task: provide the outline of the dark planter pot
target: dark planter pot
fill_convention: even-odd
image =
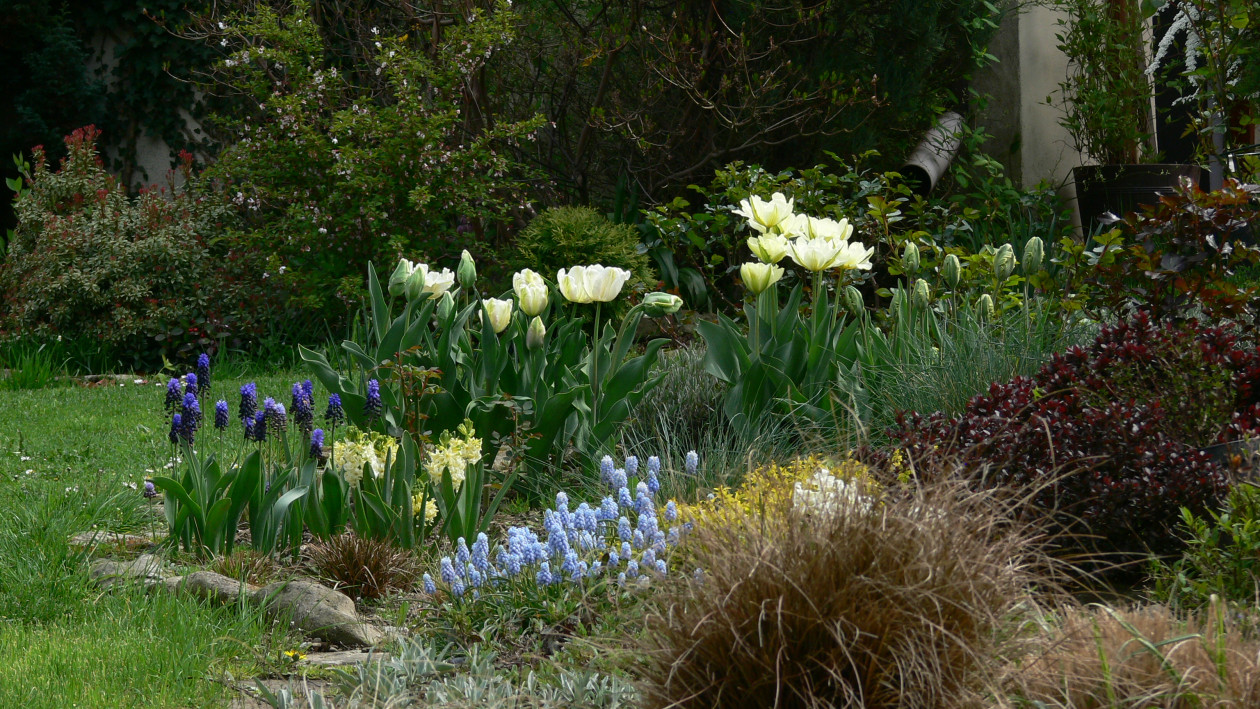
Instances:
[[[1073,169],[1080,222],[1087,235],[1096,233],[1102,225],[1100,218],[1109,212],[1121,217],[1136,211],[1143,205],[1157,204],[1160,196],[1172,193],[1183,177],[1189,177],[1194,185],[1198,185],[1201,171],[1197,165],[1169,164],[1079,166]]]

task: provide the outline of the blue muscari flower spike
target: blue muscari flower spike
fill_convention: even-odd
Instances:
[[[643,548],[646,544],[645,537],[642,531],[636,529],[633,534],[632,541],[633,547],[637,549]]]
[[[312,402],[301,383],[294,383],[292,387],[292,397],[291,406],[293,410],[294,421],[300,431],[304,433],[309,433],[313,427],[314,414]]]
[[[370,379],[367,384],[367,394],[364,407],[364,413],[368,420],[371,421],[380,416],[383,410],[383,406],[381,398],[379,381],[375,379]]]
[[[314,386],[312,380],[306,378],[302,383],[302,389],[308,401],[313,405]]]
[[[169,440],[173,444],[178,444],[183,428],[181,414],[177,413],[172,416],[171,428],[168,435]]]
[[[546,586],[552,583],[552,576],[550,570],[549,562],[543,561],[536,575],[536,581],[538,586]]]
[[[479,533],[477,538],[472,548],[472,562],[479,571],[484,572],[489,568],[489,544],[488,539],[485,533]]]
[[[687,452],[685,461],[686,471],[690,476],[696,474],[698,468],[699,460],[697,453],[694,450]]]
[[[253,432],[253,440],[257,442],[265,442],[267,435],[267,417],[265,411],[255,411],[254,424],[252,428]]]
[[[655,565],[656,558],[655,553],[650,547],[643,552],[641,563],[643,567],[651,567]]]
[[[647,463],[647,468],[649,473],[656,474],[660,472],[660,459],[656,456],[649,456]]]
[[[624,571],[618,574],[617,581],[618,584],[624,586],[627,579],[627,575]]]
[[[636,578],[639,574],[639,563],[632,559],[627,562],[627,568],[625,574],[627,578]]]
[[[636,456],[631,455],[626,458],[624,462],[624,470],[626,471],[627,475],[632,477],[638,474],[639,462]]]
[[[268,421],[271,426],[273,431],[278,433],[287,427],[287,413],[283,404],[275,403],[273,407],[269,412]]]
[[[576,579],[581,579],[587,577],[589,572],[589,568],[586,561],[579,561],[577,566],[577,570]]]
[[[464,538],[459,536],[456,546],[456,553],[455,560],[460,568],[464,567],[468,562],[471,556],[469,549]]]
[[[325,421],[331,425],[335,425],[344,421],[345,419],[344,411],[339,394],[334,393],[329,396],[328,404],[324,416]]]
[[[591,562],[588,571],[588,576],[593,578],[599,576],[603,568],[600,560],[596,559]]]
[[[614,568],[619,565],[620,561],[620,555],[615,551],[609,551],[608,562],[610,568]]]
[[[631,526],[628,518],[624,516],[621,516],[618,521],[617,535],[623,541],[629,541],[632,535]]]
[[[445,584],[452,585],[458,580],[458,575],[455,571],[451,558],[445,555],[440,562],[440,577]]]
[[[667,522],[675,522],[678,518],[677,506],[674,500],[670,500],[665,506],[664,517]]]
[[[616,469],[611,476],[611,487],[617,489],[628,486],[628,477],[624,469]]]
[[[185,388],[184,390],[185,394],[191,393],[195,396],[200,390],[198,384],[198,379],[196,374],[190,372],[184,376],[185,384]]]
[[[243,420],[244,439],[247,441],[253,441],[253,436],[254,420],[252,417],[248,417]]]
[[[655,568],[658,573],[662,575],[667,575],[667,566],[665,560],[661,559],[657,559],[655,563]]]
[[[631,547],[630,542],[626,541],[621,544],[621,555],[622,559],[627,560],[631,558],[633,553]]]
[[[214,424],[215,428],[221,431],[225,430],[229,424],[229,406],[225,399],[216,402],[215,409],[215,419]]]
[[[208,393],[210,389],[210,359],[209,355],[205,353],[201,353],[197,359],[196,370],[197,379],[199,386],[198,393]]]
[[[461,581],[457,580],[451,584],[451,594],[457,598],[462,598],[465,592],[465,585]]]
[[[325,435],[323,429],[316,429],[311,433],[310,452],[311,457],[316,460],[322,460],[324,457],[324,451]]]
[[[614,468],[614,462],[611,456],[606,455],[601,459],[600,466],[600,471],[601,481],[607,484],[611,482],[611,478]]]
[[[611,497],[605,497],[601,505],[600,512],[600,520],[609,521],[615,520],[618,516],[618,508],[616,500]]]
[[[431,595],[436,593],[436,585],[433,579],[429,573],[425,573],[423,576],[423,587],[424,593]]]
[[[565,554],[561,568],[561,572],[568,575],[572,579],[577,578],[578,564],[578,557],[575,551],[571,550]]]
[[[240,387],[240,401],[238,415],[243,421],[254,417],[257,411],[257,388],[255,383],[251,382]]]
[[[618,491],[618,503],[623,512],[634,507],[634,503],[629,490],[623,486]]]
[[[188,392],[183,398],[181,413],[184,419],[184,424],[186,427],[190,426],[195,430],[200,423],[202,416],[199,401],[194,393]]]
[[[482,575],[470,561],[465,567],[465,576],[468,580],[470,585],[475,588],[480,587],[482,580]]]
[[[165,400],[165,410],[169,413],[175,410],[180,404],[182,399],[179,380],[175,378],[171,378],[168,382]]]
[[[660,489],[660,483],[657,474],[649,472],[646,483],[649,492],[654,496]]]

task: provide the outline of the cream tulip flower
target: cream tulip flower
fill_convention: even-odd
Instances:
[[[557,277],[557,283],[563,297],[570,302],[579,304],[592,303],[593,299],[586,289],[586,266],[575,266],[569,269],[559,269]]]
[[[782,260],[788,253],[788,238],[784,236],[767,234],[759,237],[750,237],[747,241],[748,246],[755,256],[764,263],[775,264]]]
[[[513,309],[513,302],[509,299],[497,299],[491,298],[482,301],[485,313],[488,314],[491,326],[496,334],[502,333],[507,328],[510,323]]]
[[[547,307],[549,299],[549,293],[547,284],[540,275],[528,268],[513,274],[513,288],[517,298],[519,307],[527,316],[532,317],[540,315]]]
[[[822,238],[832,241],[843,242],[849,239],[854,229],[846,217],[838,221],[828,218],[818,218],[805,215],[796,215],[791,224],[789,233],[799,237],[806,237],[812,239]]]
[[[734,213],[747,218],[750,227],[762,234],[769,232],[778,233],[783,233],[784,227],[788,226],[793,215],[794,199],[788,199],[780,192],[774,192],[769,202],[755,195],[740,202],[740,208],[732,210]]]
[[[874,252],[873,248],[867,248],[859,242],[847,242],[837,256],[834,266],[847,270],[869,270],[873,267],[870,259]]]
[[[740,270],[741,279],[747,289],[755,295],[759,295],[780,280],[784,272],[784,268],[768,263],[748,262],[741,265]]]
[[[632,274],[627,270],[615,267],[605,267],[599,264],[586,266],[584,275],[586,291],[593,302],[610,302],[616,298]]]
[[[424,283],[423,292],[428,293],[429,300],[439,298],[454,285],[456,276],[450,269],[445,268],[440,271],[430,271],[428,266],[420,263],[416,268],[424,271]]]
[[[789,254],[796,263],[811,272],[819,272],[833,267],[839,255],[846,245],[823,238],[812,239],[804,237],[798,237],[789,243]]]

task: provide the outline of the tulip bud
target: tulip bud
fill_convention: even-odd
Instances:
[[[945,257],[942,267],[942,274],[945,281],[951,289],[957,289],[961,275],[961,266],[957,255],[950,254]]]
[[[526,335],[526,345],[529,350],[535,350],[543,346],[546,333],[545,325],[539,316],[535,316],[531,321],[528,327]]]
[[[849,285],[844,288],[843,293],[843,303],[846,310],[851,316],[856,317],[860,316],[865,310],[864,299],[862,293],[855,286]]]
[[[908,275],[913,275],[919,270],[920,264],[920,256],[918,246],[912,241],[907,241],[904,247],[901,264],[903,271]]]
[[[1034,236],[1027,241],[1023,254],[1023,267],[1025,275],[1030,275],[1039,272],[1044,256],[1044,242],[1040,237]]]
[[[912,292],[912,302],[917,308],[926,309],[930,304],[930,300],[931,294],[929,285],[926,280],[919,278],[914,284]]]
[[[998,248],[993,257],[993,267],[994,273],[999,283],[1004,283],[1013,271],[1016,264],[1012,246],[1008,243]]]
[[[390,277],[388,283],[388,291],[391,296],[401,296],[406,290],[406,285],[407,279],[411,276],[414,266],[411,261],[404,259],[400,259],[393,273]]]
[[[513,301],[509,299],[492,299],[483,299],[482,304],[484,314],[488,316],[493,331],[497,334],[502,333],[510,323],[513,309]]]
[[[995,312],[995,307],[992,297],[987,293],[981,295],[977,301],[976,306],[979,317],[984,320],[990,321],[994,318]]]
[[[650,317],[659,317],[675,313],[680,309],[683,304],[682,300],[679,296],[661,292],[653,292],[646,295],[643,302],[644,312]]]
[[[410,302],[422,297],[424,293],[424,288],[426,281],[426,269],[417,267],[413,269],[406,281],[405,288],[406,296]]]
[[[449,290],[442,295],[436,309],[437,315],[441,321],[446,321],[450,316],[454,309],[454,302]]]
[[[740,276],[746,288],[755,296],[763,292],[780,280],[784,272],[782,267],[768,263],[748,262],[740,266]]]
[[[476,280],[476,269],[474,261],[470,253],[465,248],[462,252],[460,261],[456,271],[458,280],[461,287],[470,291],[472,290]]]

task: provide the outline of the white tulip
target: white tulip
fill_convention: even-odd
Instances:
[[[593,302],[610,302],[617,297],[632,274],[627,270],[615,267],[605,267],[598,264],[586,266],[585,274],[586,290]]]
[[[455,284],[455,274],[449,269],[445,268],[440,271],[430,271],[426,264],[418,264],[416,270],[424,272],[424,281],[423,292],[428,293],[430,299],[439,298]]]
[[[867,248],[859,242],[850,242],[843,245],[843,249],[837,256],[834,266],[848,270],[869,270],[873,267],[870,259],[874,252],[873,248]]]
[[[811,272],[818,272],[833,267],[839,255],[846,245],[823,238],[811,239],[804,237],[799,237],[789,243],[789,254],[796,263]]]
[[[573,303],[583,304],[592,302],[592,298],[586,289],[586,279],[585,275],[586,267],[576,266],[569,269],[559,269],[557,277],[558,286],[564,298]]]
[[[795,236],[813,239],[822,238],[831,241],[843,242],[848,240],[854,230],[846,217],[838,221],[828,218],[817,218],[804,215],[796,215],[788,228],[788,232]]]
[[[740,208],[732,211],[746,218],[751,228],[763,234],[768,232],[781,233],[793,215],[794,199],[788,199],[780,192],[775,192],[768,202],[755,195],[740,202]]]
[[[748,262],[741,265],[740,276],[746,288],[755,295],[758,295],[780,280],[784,272],[783,268],[773,264],[753,262]]]
[[[507,328],[510,323],[513,309],[513,302],[509,299],[491,299],[482,300],[484,312],[488,314],[491,326],[496,334],[502,333]]]
[[[748,246],[755,256],[764,263],[773,264],[778,263],[787,255],[789,246],[787,237],[779,235],[764,235],[760,237],[750,237],[747,241]]]
[[[532,317],[540,315],[547,307],[549,299],[549,291],[546,283],[540,275],[528,268],[513,274],[513,288],[518,300],[519,307],[526,315]]]
[[[529,350],[535,350],[542,346],[545,342],[546,328],[540,317],[535,316],[531,321],[528,327],[526,337],[526,344]]]

